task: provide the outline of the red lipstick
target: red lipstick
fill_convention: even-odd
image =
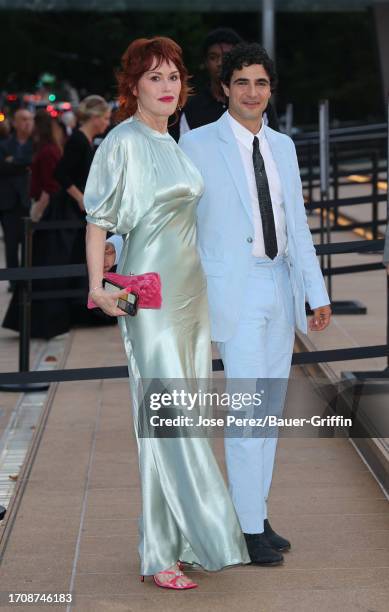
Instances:
[[[173,96],[167,96],[159,98],[159,101],[166,102],[171,102],[175,99],[174,98]]]

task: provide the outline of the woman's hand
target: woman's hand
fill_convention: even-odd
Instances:
[[[36,223],[40,220],[44,211],[44,210],[40,202],[41,201],[36,201],[31,205],[30,212],[30,217],[33,222]]]
[[[33,222],[38,222],[41,218],[49,203],[50,197],[47,192],[43,191],[39,199],[32,204],[30,211],[30,216]]]
[[[117,317],[124,316],[128,313],[125,312],[117,306],[117,302],[120,297],[126,297],[127,295],[126,290],[120,290],[116,292],[108,292],[102,287],[90,291],[89,296],[98,307],[102,309],[104,313],[108,315]]]

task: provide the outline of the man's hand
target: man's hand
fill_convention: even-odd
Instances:
[[[104,261],[104,272],[108,272],[114,265],[115,264],[116,252],[115,248],[113,244],[109,242],[106,242],[105,246]]]
[[[315,309],[313,309],[313,316],[309,324],[309,329],[312,331],[321,331],[325,329],[329,325],[332,313],[330,305],[326,305]]]

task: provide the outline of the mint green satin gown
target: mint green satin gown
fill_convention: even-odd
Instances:
[[[210,334],[205,280],[196,246],[196,206],[203,189],[201,175],[168,133],[161,134],[136,119],[128,119],[111,131],[97,150],[87,183],[84,198],[88,222],[115,233],[126,235],[117,271],[124,274],[159,272],[162,284],[162,308],[158,310],[139,310],[136,317],[119,317],[119,323],[127,357],[135,429],[138,433],[141,386],[144,379],[209,379],[211,375]],[[205,570],[218,570],[225,566],[251,562],[232,502],[207,438],[171,438],[137,437],[142,493],[142,516],[140,520],[140,542],[141,574],[154,574],[171,566],[178,560],[201,565]]]

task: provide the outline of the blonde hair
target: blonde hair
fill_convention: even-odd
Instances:
[[[98,95],[90,95],[82,100],[79,105],[77,109],[77,116],[80,123],[82,124],[94,117],[100,117],[110,110],[110,106],[109,105],[104,98]]]

